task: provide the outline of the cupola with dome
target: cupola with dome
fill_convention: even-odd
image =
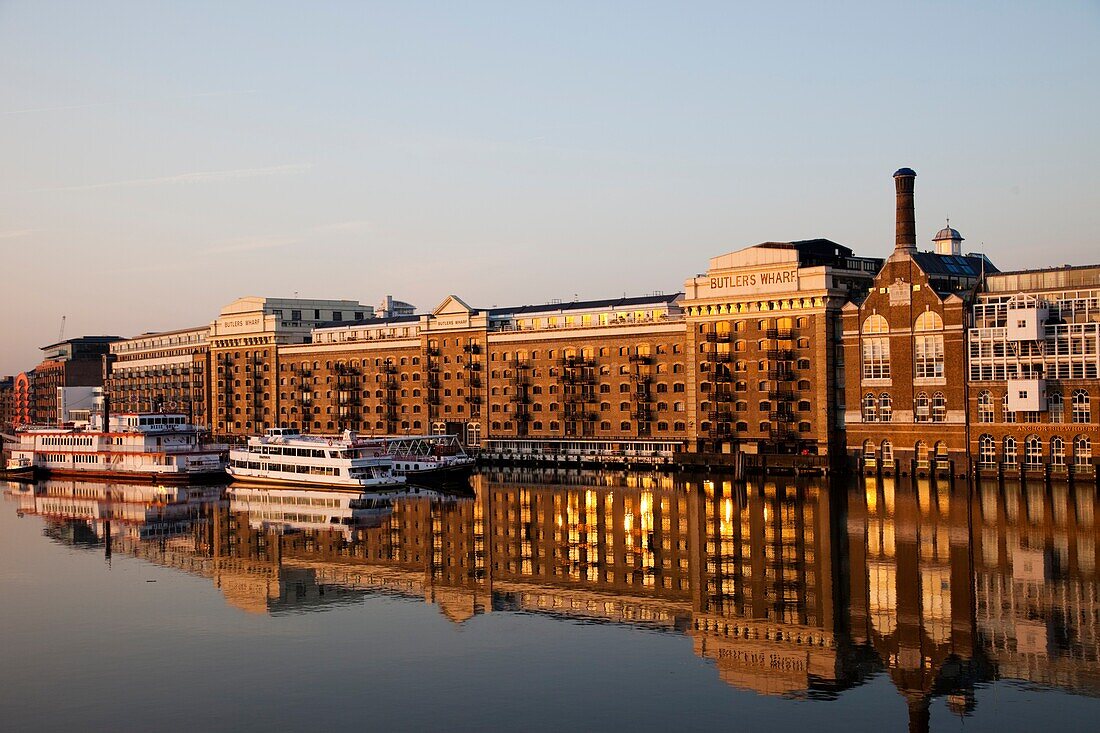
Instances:
[[[938,232],[933,238],[936,253],[942,255],[961,255],[961,242],[965,240],[956,229],[950,227],[950,220],[948,219],[945,227]]]

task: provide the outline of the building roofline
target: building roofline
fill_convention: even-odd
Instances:
[[[1018,270],[987,272],[986,279],[1003,276],[1044,273],[1058,271],[1075,271],[1093,269],[1100,269],[1100,263],[1096,264],[1082,265],[1062,265],[1039,268],[1022,269]]]
[[[529,314],[543,312],[557,312],[571,310],[579,310],[633,306],[649,303],[670,305],[683,296],[682,292],[660,295],[630,296],[617,298],[538,304],[488,309],[489,315],[499,317],[514,314]]]
[[[102,343],[111,343],[118,341],[125,340],[124,337],[116,336],[96,335],[98,336],[84,336],[67,339],[39,347],[39,351],[63,345],[81,342]]]
[[[410,315],[402,315],[385,318],[367,318],[355,320],[348,320],[324,322],[313,325],[312,330],[331,329],[345,327],[366,327],[381,326],[400,323],[406,323],[419,322],[421,314],[412,314]]]
[[[162,331],[152,331],[144,332],[140,334],[122,339],[122,340],[129,341],[158,336],[164,336],[190,332],[203,331],[209,332],[210,327],[208,323],[200,326]]]

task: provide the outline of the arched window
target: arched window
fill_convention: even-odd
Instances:
[[[978,423],[992,423],[995,421],[993,400],[992,393],[986,389],[979,393],[977,402],[978,408]]]
[[[864,395],[862,406],[862,412],[863,422],[870,423],[877,421],[877,401],[874,393],[868,393]]]
[[[916,378],[942,378],[944,374],[944,342],[942,333],[943,327],[942,318],[936,313],[932,311],[926,311],[917,318],[914,327],[914,339],[915,373]]]
[[[919,423],[928,422],[931,416],[930,403],[929,396],[925,392],[921,392],[916,395],[914,402],[914,421]]]
[[[1090,396],[1088,391],[1081,389],[1074,391],[1072,397],[1072,423],[1087,423],[1091,422]]]
[[[1064,423],[1064,398],[1061,392],[1054,392],[1049,394],[1047,400],[1049,419],[1051,423]]]
[[[946,418],[946,401],[943,392],[937,392],[932,395],[931,412],[932,422],[939,423],[945,422]]]
[[[943,322],[939,314],[933,311],[925,311],[917,318],[914,328],[915,332],[939,331],[943,330]]]
[[[892,422],[892,399],[890,393],[882,392],[879,397],[879,417],[881,422],[887,423]]]
[[[1025,448],[1024,461],[1026,466],[1030,467],[1034,467],[1042,465],[1043,459],[1043,448],[1042,441],[1038,435],[1029,435],[1025,440]]]
[[[1007,392],[1002,399],[1002,408],[1003,422],[1008,423],[1016,423],[1016,413],[1009,410],[1009,398]]]
[[[888,440],[883,440],[881,444],[882,459],[884,465],[891,465],[893,461],[892,442]]]
[[[737,432],[748,432],[748,423],[744,421],[740,421],[736,423],[735,428]]]
[[[1050,441],[1050,463],[1054,466],[1065,466],[1065,442],[1063,438],[1059,436],[1053,436]]]
[[[1003,461],[1006,466],[1015,466],[1017,462],[1017,444],[1016,439],[1012,436],[1005,436],[1003,443]]]
[[[928,445],[922,440],[915,443],[914,456],[919,465],[926,465],[928,457]]]
[[[1089,437],[1085,435],[1079,435],[1074,438],[1074,444],[1073,448],[1074,454],[1074,464],[1078,466],[1085,466],[1090,464],[1092,459],[1091,446],[1091,441]]]
[[[864,322],[862,328],[863,337],[862,342],[862,379],[885,379],[890,377],[890,359],[889,328],[886,320],[882,315],[875,314],[868,317]]]
[[[864,321],[861,332],[866,335],[884,334],[889,332],[889,328],[886,319],[882,316],[877,314],[873,314]]]
[[[986,467],[992,466],[996,464],[996,446],[993,436],[988,434],[984,434],[979,437],[979,464]]]
[[[865,440],[863,444],[862,452],[865,459],[874,459],[876,454],[875,444],[870,440]]]

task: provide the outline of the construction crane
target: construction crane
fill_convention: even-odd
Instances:
[[[58,338],[57,341],[60,342],[63,340],[65,330],[66,320],[66,315],[62,315]]]

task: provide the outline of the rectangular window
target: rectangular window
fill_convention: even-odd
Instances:
[[[916,378],[942,378],[944,374],[944,351],[942,335],[930,335],[915,337],[915,355],[916,359],[915,374]]]

